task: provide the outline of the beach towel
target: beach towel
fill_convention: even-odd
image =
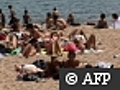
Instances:
[[[11,53],[11,55],[17,55],[21,52],[21,48],[18,48],[14,49]]]

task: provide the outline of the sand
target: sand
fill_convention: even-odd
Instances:
[[[38,59],[43,59],[47,61],[51,58],[45,55],[41,55],[39,56],[29,57],[28,59],[24,58],[20,58],[19,56],[8,56],[1,60],[0,61],[0,90],[59,90],[59,81],[55,81],[52,79],[47,79],[46,82],[42,83],[42,82],[37,83],[35,82],[30,82],[16,81],[16,75],[17,75],[15,71],[14,70],[14,65],[16,64],[20,65],[21,64],[33,63],[32,62]],[[90,63],[94,65],[95,64],[100,61],[110,62],[111,63],[115,65],[115,69],[116,68],[120,67],[120,58],[113,58],[114,55],[120,53],[120,30],[106,29],[95,29],[91,26],[87,26],[83,25],[79,27],[69,27],[65,32],[65,34],[67,34],[71,31],[76,28],[82,28],[89,38],[90,34],[95,34],[96,36],[97,41],[101,43],[101,45],[97,45],[97,48],[100,49],[104,50],[104,52],[96,54],[93,53],[89,54],[78,55],[77,58],[77,59],[81,61]],[[58,60],[65,60],[68,58],[64,55],[63,57]]]

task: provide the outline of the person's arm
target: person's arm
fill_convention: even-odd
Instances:
[[[44,37],[44,34],[41,32],[37,30],[35,30],[39,37]]]

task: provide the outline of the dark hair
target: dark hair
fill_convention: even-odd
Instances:
[[[25,15],[27,12],[28,14],[28,10],[24,10]]]
[[[101,19],[104,19],[106,17],[104,13],[103,12],[100,16]]]
[[[71,13],[67,16],[72,17],[73,17],[73,14]]]
[[[55,11],[58,9],[55,7],[52,9]]]
[[[52,17],[52,15],[49,11],[47,14],[47,17]]]
[[[34,27],[32,23],[28,24],[27,24],[26,28],[27,26],[27,29],[33,29]]]
[[[52,32],[50,37],[53,38],[53,37],[56,33],[58,36],[58,33],[56,32]]]
[[[8,8],[11,9],[12,7],[12,5],[8,5]]]
[[[68,56],[69,58],[71,56],[76,57],[76,53],[73,51],[69,51]]]
[[[114,13],[113,12],[112,16],[114,19],[118,19],[118,14]]]
[[[86,67],[84,68],[92,68],[94,67],[90,64],[88,64],[84,66]]]

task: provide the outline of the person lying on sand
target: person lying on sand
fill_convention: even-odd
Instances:
[[[44,70],[41,69],[32,64],[27,64],[23,65],[19,65],[21,66],[15,65],[15,70],[16,70],[18,74],[17,78],[18,76],[18,79],[20,79],[24,81],[36,81],[40,78],[42,78]]]
[[[68,37],[71,39],[69,40],[72,40],[75,44],[77,47],[77,48],[81,50],[81,52],[84,52],[85,49],[89,49],[93,48],[95,51],[96,47],[96,40],[95,35],[91,34],[89,38],[87,38],[84,32],[82,31],[84,30],[76,29],[70,33]]]

